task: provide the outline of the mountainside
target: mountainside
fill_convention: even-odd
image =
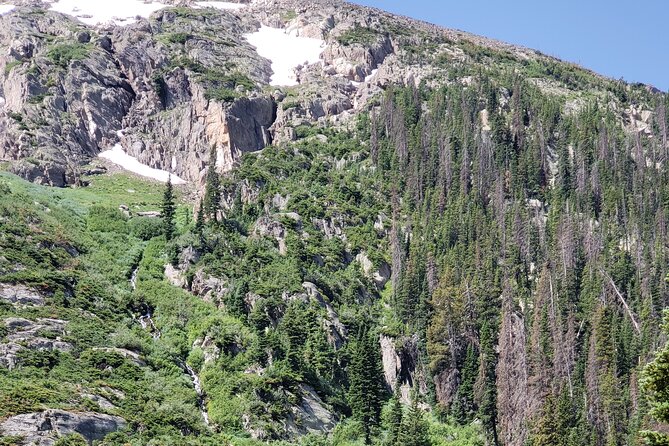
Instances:
[[[669,96],[646,85],[619,82],[529,50],[339,1],[256,0],[249,3],[205,2],[146,3],[124,0],[110,10],[84,2],[26,0],[0,10],[0,162],[0,278],[0,444],[127,444],[474,445],[640,445],[640,430],[657,427],[640,388],[643,367],[666,340],[659,327],[667,303],[669,184],[667,135]],[[172,180],[168,186],[124,171],[113,162],[146,176]]]

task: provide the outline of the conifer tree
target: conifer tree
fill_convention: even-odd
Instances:
[[[395,390],[390,402],[390,406],[387,421],[387,426],[388,435],[386,441],[386,446],[398,446],[402,427],[403,415],[403,409],[399,392],[399,379],[397,384]]]
[[[169,241],[173,239],[176,231],[174,219],[176,207],[175,204],[175,198],[173,188],[171,181],[171,177],[168,177],[168,179],[164,193],[162,205],[163,229],[166,240]]]
[[[654,360],[645,367],[642,382],[642,388],[646,393],[651,406],[650,415],[656,420],[661,423],[669,423],[669,341],[656,355]],[[662,432],[648,430],[641,433],[648,444],[654,446],[665,446],[669,445],[669,435]],[[664,317],[663,331],[669,336],[669,310],[665,310]]]
[[[430,446],[431,442],[429,436],[429,428],[424,416],[423,410],[418,407],[418,398],[415,391],[413,392],[412,399],[412,403],[402,421],[399,437],[398,445],[407,446]]]
[[[200,200],[196,218],[195,230],[196,234],[200,235],[201,237],[204,226],[205,219],[204,221],[204,207],[203,200]]]
[[[206,186],[204,199],[203,203],[205,216],[211,220],[216,221],[220,210],[221,190],[220,178],[216,169],[217,159],[217,153],[215,145],[211,150],[209,160],[209,164],[206,179]]]
[[[349,377],[348,401],[352,411],[353,418],[361,423],[366,444],[371,444],[372,435],[380,423],[381,408],[385,394],[380,350],[378,343],[373,335],[367,328],[362,328],[352,345],[351,357],[348,369]]]

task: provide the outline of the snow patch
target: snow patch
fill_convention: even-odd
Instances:
[[[118,25],[124,25],[136,22],[137,17],[142,17],[147,18],[154,12],[167,6],[166,4],[155,2],[146,2],[139,0],[116,0],[112,1],[102,0],[58,0],[51,4],[51,9],[58,12],[73,16],[85,23],[93,26],[103,24],[112,23]]]
[[[351,81],[352,84],[358,88],[359,88],[364,84],[366,84],[370,82],[377,73],[378,72],[378,68],[372,70],[369,75],[366,76],[363,82],[361,82]]]
[[[116,144],[112,149],[100,153],[99,156],[108,160],[118,165],[131,172],[166,183],[170,177],[173,184],[184,184],[187,182],[172,173],[166,171],[153,168],[139,162],[136,158],[129,155],[125,152],[120,144]]]
[[[16,6],[11,4],[4,4],[0,5],[0,15],[3,15],[10,12],[16,8]]]
[[[202,8],[210,7],[218,9],[229,10],[238,10],[243,8],[247,6],[246,4],[235,3],[229,2],[207,1],[202,1],[198,2],[194,2],[196,6]]]
[[[295,32],[288,33],[282,29],[268,27],[263,25],[259,31],[244,36],[251,45],[255,46],[259,55],[270,60],[273,72],[270,82],[271,85],[286,86],[298,85],[295,70],[299,65],[312,64],[320,61],[320,56],[325,46],[325,42],[321,39],[298,37]]]

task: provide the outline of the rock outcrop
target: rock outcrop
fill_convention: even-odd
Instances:
[[[72,412],[52,409],[47,411],[16,415],[7,419],[0,423],[0,433],[6,436],[23,437],[22,444],[29,446],[51,446],[61,437],[72,434],[79,434],[90,444],[103,438],[110,433],[123,429],[126,425],[126,421],[120,417],[90,412]]]
[[[337,417],[329,410],[313,388],[304,384],[299,385],[300,399],[300,404],[292,407],[290,415],[286,422],[288,434],[294,437],[309,434],[319,434],[332,431],[336,425]]]
[[[400,396],[402,401],[408,404],[411,402],[411,393],[412,389],[416,389],[419,393],[424,395],[428,393],[427,376],[427,372],[421,359],[418,344],[419,339],[417,335],[397,339],[382,334],[379,338],[379,342],[382,355],[382,362],[386,384],[390,391],[399,386]]]
[[[45,302],[45,298],[42,294],[35,290],[20,284],[16,285],[0,283],[0,299],[8,301],[13,304],[37,306],[43,306]]]
[[[34,322],[27,319],[14,317],[8,318],[3,321],[7,331],[7,335],[2,339],[0,339],[0,366],[11,369],[17,366],[20,361],[20,352],[23,350],[46,351],[57,351],[68,352],[72,350],[73,346],[67,342],[62,341],[60,337],[64,335],[67,321],[56,319],[39,318]]]

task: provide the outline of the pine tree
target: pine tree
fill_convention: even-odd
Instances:
[[[656,420],[661,423],[669,423],[669,341],[656,355],[654,360],[645,367],[643,374],[642,387],[647,395],[651,406],[650,415]],[[650,446],[665,446],[669,445],[669,435],[663,432],[651,431],[642,431],[642,435]],[[664,317],[663,331],[669,336],[669,310],[665,310]]]
[[[404,446],[430,446],[431,442],[429,436],[429,428],[424,416],[423,410],[418,407],[418,399],[415,391],[412,399],[412,403],[402,421],[398,444]]]
[[[163,228],[166,240],[169,241],[174,238],[176,230],[174,221],[176,208],[175,203],[175,198],[173,188],[171,181],[171,177],[168,177],[168,179],[164,193],[162,206]]]
[[[215,145],[211,150],[208,169],[206,177],[206,186],[204,199],[203,203],[205,216],[211,220],[216,221],[219,212],[221,208],[221,187],[219,174],[216,169],[217,159],[217,153]]]
[[[361,423],[366,444],[371,444],[372,435],[380,423],[381,408],[385,394],[380,350],[378,343],[373,335],[367,328],[363,328],[351,347],[351,357],[348,369],[349,377],[349,388],[348,395],[349,405],[352,411],[353,418]]]

